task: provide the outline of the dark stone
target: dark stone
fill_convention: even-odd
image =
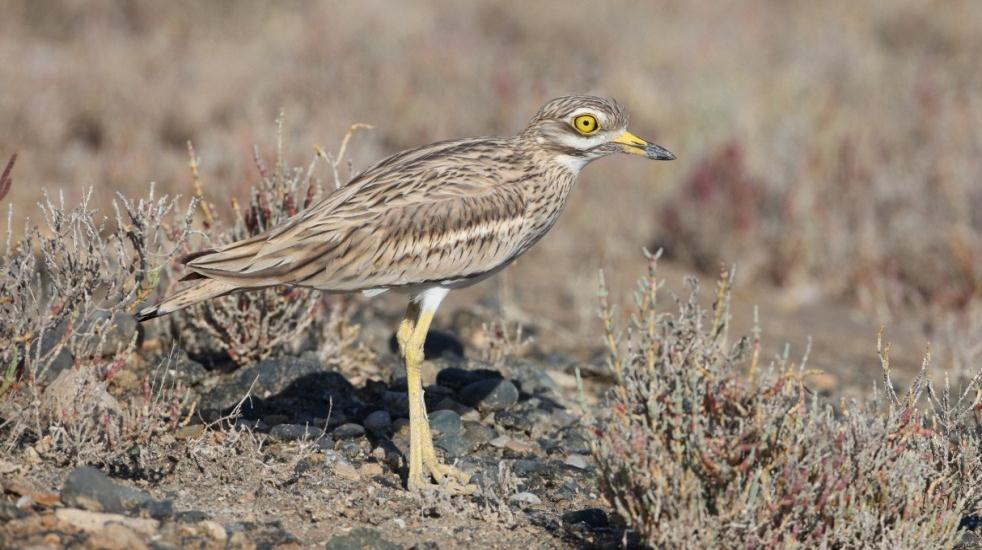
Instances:
[[[593,529],[596,529],[609,527],[610,523],[607,513],[603,510],[598,508],[589,508],[581,510],[568,512],[562,515],[562,519],[563,523],[569,525],[584,524]]]
[[[160,520],[164,520],[173,516],[174,512],[172,500],[167,499],[165,500],[150,500],[141,504],[139,509],[154,519]]]
[[[498,411],[512,407],[517,403],[519,396],[517,388],[510,381],[501,379],[486,379],[471,383],[460,391],[459,400],[463,404],[474,407],[483,412]]]
[[[346,534],[335,535],[328,541],[326,546],[327,550],[401,550],[401,546],[384,539],[378,531],[370,528],[360,527],[353,530]]]
[[[115,483],[99,470],[91,467],[79,467],[69,473],[63,485],[61,497],[63,502],[71,506],[93,511],[99,511],[111,513],[122,513],[137,509],[153,500],[148,493]]]
[[[513,473],[520,477],[526,477],[532,474],[541,474],[546,472],[550,469],[547,464],[538,460],[522,459],[517,459],[512,462],[511,469]]]
[[[275,439],[282,441],[292,441],[306,439],[316,439],[324,433],[321,429],[309,425],[287,424],[279,424],[270,428],[269,435]]]
[[[436,384],[455,390],[460,390],[467,386],[479,381],[485,380],[502,379],[502,375],[496,371],[488,369],[484,369],[470,370],[454,366],[442,369],[437,373]]]
[[[438,410],[428,414],[430,429],[434,437],[438,437],[442,435],[456,435],[461,431],[462,427],[461,417],[455,412],[451,410]]]
[[[562,388],[543,369],[540,363],[521,358],[509,357],[503,361],[503,370],[509,373],[509,377],[525,392],[529,394],[540,394],[548,392],[552,392],[557,395],[562,394]]]
[[[477,422],[469,421],[463,423],[464,429],[463,436],[472,450],[486,443],[498,435],[494,430]]]
[[[175,380],[181,381],[187,386],[196,386],[205,380],[208,375],[208,371],[199,363],[190,359],[185,357],[177,360],[167,369],[167,373]]]
[[[524,414],[512,411],[507,411],[499,410],[494,416],[495,424],[506,429],[528,433],[532,432],[534,422],[528,413]]]
[[[451,458],[459,458],[465,456],[470,450],[470,445],[464,438],[459,435],[453,434],[448,434],[434,440],[434,446],[442,450]]]
[[[592,451],[590,440],[585,435],[582,430],[574,426],[572,426],[563,430],[563,441],[562,446],[568,453],[572,453],[584,455],[590,455]]]
[[[403,392],[386,391],[383,395],[382,404],[393,418],[407,418],[409,413],[409,403],[408,394]]]
[[[390,413],[384,410],[378,410],[367,415],[362,423],[363,426],[370,432],[378,434],[387,432],[391,428],[392,420]]]
[[[227,533],[245,533],[247,539],[255,548],[262,549],[278,548],[282,546],[292,546],[299,547],[299,539],[284,529],[280,521],[275,521],[258,524],[252,522],[244,521],[225,524],[224,528]]]
[[[347,423],[337,427],[332,433],[332,436],[336,439],[349,439],[358,438],[364,436],[366,432],[365,428],[359,424],[351,423]]]

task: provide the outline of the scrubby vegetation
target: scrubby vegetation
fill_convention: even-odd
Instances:
[[[731,275],[723,274],[712,310],[706,311],[697,302],[697,288],[685,299],[664,307],[658,298],[657,257],[652,257],[648,276],[641,281],[631,325],[623,341],[608,309],[604,310],[610,366],[616,378],[609,405],[595,425],[597,439],[594,448],[604,492],[611,504],[652,547],[708,547],[952,548],[959,543],[968,519],[982,514],[982,388],[979,376],[936,388],[929,374],[930,355],[909,390],[900,393],[891,377],[889,345],[877,343],[884,379],[877,396],[862,402],[826,403],[805,386],[806,359],[796,364],[786,354],[765,365],[760,356],[759,334],[728,343]]]
[[[170,331],[189,354],[207,359],[216,354],[226,354],[238,365],[249,365],[273,355],[316,347],[321,358],[339,364],[347,362],[348,347],[356,347],[358,330],[350,321],[349,299],[327,297],[321,292],[298,288],[278,287],[210,300],[169,316]],[[260,181],[248,190],[249,203],[243,208],[233,196],[229,205],[233,219],[229,225],[224,222],[210,195],[216,193],[201,182],[198,168],[199,160],[193,146],[188,146],[194,188],[201,209],[202,227],[199,238],[185,241],[181,250],[185,255],[199,250],[213,248],[259,234],[280,224],[308,207],[325,194],[321,179],[315,172],[316,163],[321,162],[333,168],[334,189],[343,185],[336,166],[344,156],[347,141],[355,127],[346,135],[337,159],[320,151],[305,168],[287,166],[283,153],[281,116],[279,123],[276,157],[272,167],[268,166],[255,148],[253,158]],[[181,266],[170,264],[164,269],[172,290],[183,274]]]

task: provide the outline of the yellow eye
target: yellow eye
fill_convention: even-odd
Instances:
[[[591,134],[597,131],[600,127],[598,121],[593,115],[583,114],[574,118],[573,125],[581,134]]]

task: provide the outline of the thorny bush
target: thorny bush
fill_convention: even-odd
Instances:
[[[46,196],[40,207],[42,225],[28,223],[19,242],[13,243],[13,208],[8,209],[6,242],[0,262],[0,443],[9,449],[24,437],[43,440],[41,448],[61,453],[66,460],[86,461],[93,452],[104,456],[119,440],[150,437],[162,416],[180,407],[177,403],[161,404],[160,381],[148,374],[143,383],[143,402],[125,412],[106,390],[107,383],[136,356],[139,334],[130,313],[157,285],[159,263],[170,256],[188,233],[192,208],[180,212],[175,198],[156,197],[152,185],[146,199],[132,200],[117,194],[112,221],[90,209],[91,191],[74,207],[67,206],[62,195],[55,201]]]
[[[315,348],[321,360],[340,363],[365,357],[368,351],[355,347],[359,327],[351,322],[350,300],[343,297],[326,297],[321,291],[282,286],[233,295],[206,301],[168,316],[170,332],[193,357],[212,358],[216,352],[224,352],[238,365],[248,365],[277,354]],[[279,121],[279,138],[275,164],[270,168],[254,148],[254,160],[260,181],[249,189],[249,203],[243,208],[235,198],[231,199],[232,224],[222,222],[214,204],[207,199],[198,172],[199,160],[192,146],[188,146],[194,187],[201,207],[203,231],[198,239],[186,240],[182,252],[186,254],[202,248],[214,248],[267,231],[309,207],[325,194],[321,180],[315,176],[316,162],[324,158],[332,169],[336,187],[341,187],[337,166],[352,133],[365,125],[353,125],[345,137],[336,159],[320,150],[307,167],[288,167],[283,161],[282,116]],[[172,263],[165,271],[172,291],[182,273]],[[357,354],[341,353],[349,348]]]
[[[698,304],[695,283],[688,300],[679,302],[675,312],[659,311],[657,300],[656,257],[652,257],[648,276],[641,281],[631,326],[622,340],[604,298],[603,315],[609,349],[609,361],[617,382],[609,397],[609,410],[595,424],[597,438],[594,450],[605,495],[618,514],[654,548],[825,547],[951,548],[960,541],[959,528],[982,511],[982,429],[978,375],[953,399],[949,382],[937,393],[926,375],[929,357],[907,393],[898,396],[890,376],[889,347],[879,346],[885,388],[867,403],[853,403],[836,410],[808,391],[802,380],[807,371],[782,357],[761,369],[759,333],[730,347],[726,341],[731,275],[722,277],[713,309],[707,312]]]

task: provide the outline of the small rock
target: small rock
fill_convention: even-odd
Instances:
[[[177,439],[183,440],[196,438],[203,433],[205,428],[203,424],[194,424],[186,426],[177,429],[172,435]]]
[[[536,505],[541,504],[541,499],[535,494],[528,492],[520,492],[509,497],[509,502],[524,505]]]
[[[382,475],[384,471],[381,465],[371,462],[367,462],[363,464],[359,470],[359,473],[363,476],[368,477],[372,477]]]
[[[42,395],[42,406],[53,412],[57,418],[65,414],[71,416],[78,414],[88,416],[92,418],[100,418],[106,413],[121,414],[121,407],[118,401],[107,391],[105,383],[97,379],[92,369],[86,368],[70,368],[62,371],[45,389]]]
[[[132,518],[117,514],[88,511],[74,508],[65,508],[54,511],[58,520],[90,533],[102,531],[109,523],[118,523],[145,535],[152,535],[159,526],[159,522],[153,519],[139,518]]]
[[[211,520],[204,520],[198,524],[198,527],[212,539],[220,543],[224,543],[228,537],[228,536],[223,526],[216,522]]]
[[[457,367],[450,367],[442,370],[437,374],[436,381],[437,384],[454,390],[460,390],[467,386],[477,382],[485,380],[502,379],[501,374],[495,371],[487,369],[469,370]]]
[[[392,425],[392,419],[390,413],[384,410],[377,410],[366,416],[363,422],[363,427],[374,434],[385,433]]]
[[[519,397],[519,391],[511,381],[500,379],[488,379],[478,381],[468,385],[460,391],[459,400],[464,404],[474,407],[483,412],[504,410],[516,404]]]
[[[383,538],[381,534],[375,529],[360,527],[353,530],[346,534],[340,535],[336,535],[329,540],[326,546],[327,550],[401,550],[401,546],[393,543]]]
[[[460,416],[455,412],[451,410],[438,410],[428,414],[430,429],[434,437],[439,437],[442,435],[453,435],[461,432],[462,424]]]
[[[583,455],[575,454],[571,454],[567,456],[564,462],[565,464],[575,468],[582,470],[588,468],[588,463],[586,459]]]
[[[364,427],[358,424],[352,423],[346,423],[334,429],[332,436],[337,439],[351,439],[361,437],[365,435],[366,431]]]
[[[495,424],[507,430],[522,432],[527,433],[531,433],[534,427],[535,423],[533,416],[526,411],[519,412],[499,410],[494,414]]]
[[[505,444],[504,448],[517,453],[526,454],[534,452],[535,448],[530,442],[520,440],[512,438]]]
[[[489,444],[497,448],[504,448],[512,439],[506,435],[502,435],[497,437],[490,440]]]
[[[207,370],[198,362],[185,357],[173,363],[167,370],[167,374],[175,380],[181,381],[187,386],[195,386],[201,383],[207,378],[208,374]]]
[[[338,460],[333,466],[332,471],[339,477],[350,480],[355,481],[360,479],[360,474],[355,468],[348,463],[342,460]]]
[[[466,440],[459,435],[453,434],[448,434],[434,440],[434,446],[442,450],[451,458],[459,458],[465,456],[471,448]]]
[[[112,481],[99,470],[89,467],[79,467],[72,471],[65,480],[62,492],[62,500],[68,505],[99,512],[122,513],[129,510],[133,510],[153,500],[148,493],[117,484]]]
[[[589,508],[581,510],[568,512],[562,515],[562,520],[564,524],[573,525],[582,523],[593,529],[603,528],[608,527],[610,523],[607,514],[602,509],[594,508]]]
[[[464,423],[464,427],[463,438],[467,441],[470,448],[474,449],[488,442],[496,436],[495,431],[488,427],[483,425],[478,422],[469,421]]]
[[[511,469],[514,474],[520,477],[527,477],[532,474],[538,474],[547,472],[549,468],[547,464],[539,460],[519,459],[512,462]]]
[[[399,417],[403,418],[408,417],[409,411],[409,403],[408,394],[404,392],[386,391],[382,397],[382,403],[386,410],[390,413],[392,417]]]
[[[306,439],[311,440],[319,437],[324,433],[321,429],[310,426],[295,424],[278,424],[271,429],[269,433],[272,438],[282,441],[293,441]]]

